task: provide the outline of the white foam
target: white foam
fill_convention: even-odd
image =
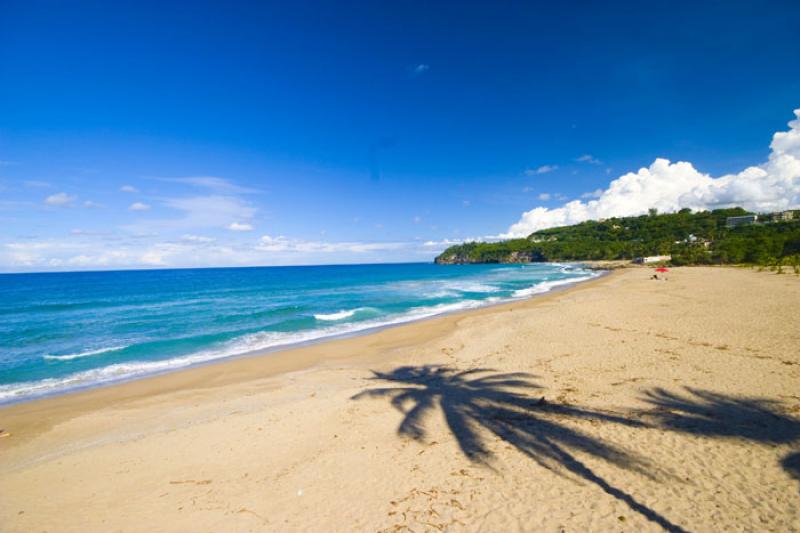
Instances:
[[[467,283],[453,284],[448,287],[461,292],[487,293],[498,292],[500,288],[491,285],[480,283],[475,282],[471,283]]]
[[[324,339],[329,337],[353,334],[368,330],[395,325],[499,302],[509,298],[491,297],[483,300],[463,300],[458,302],[413,308],[404,313],[351,323],[335,324],[303,332],[262,332],[250,334],[234,339],[219,347],[184,356],[158,361],[130,361],[79,372],[62,377],[0,385],[0,403],[49,394],[80,388],[111,383],[168,371],[239,355]],[[600,275],[594,273],[586,276],[541,282],[531,287],[514,291],[512,298],[522,298],[547,292],[556,287],[588,280]],[[45,356],[52,358],[70,358],[83,357],[120,349],[125,347],[114,347],[100,350],[57,356]],[[342,318],[328,318],[329,321],[340,320],[363,308],[355,309],[321,316],[331,317],[338,314]]]
[[[482,306],[482,301],[467,300],[456,303],[414,308],[403,314],[385,318],[315,329],[303,332],[263,332],[251,334],[235,339],[216,349],[204,351],[189,355],[158,361],[134,361],[116,364],[71,374],[61,378],[49,378],[41,380],[0,385],[0,403],[49,394],[94,385],[101,385],[168,371],[243,354],[323,339],[328,337],[352,334],[363,331],[417,320],[445,313]]]
[[[554,288],[592,279],[598,275],[596,274],[592,274],[586,276],[541,282],[536,284],[531,287],[514,291],[511,295],[516,298],[521,298],[548,292]]]
[[[314,318],[318,320],[327,321],[336,321],[351,317],[358,311],[361,310],[360,309],[347,310],[343,310],[338,312],[327,314],[314,314]]]
[[[122,350],[129,346],[117,346],[115,347],[111,347],[92,350],[82,352],[73,354],[57,355],[44,355],[43,358],[49,360],[69,360],[102,354],[110,352]]]
[[[404,293],[414,293],[422,296],[439,297],[456,297],[465,292],[486,293],[497,292],[502,290],[498,287],[477,281],[463,280],[427,280],[423,281],[404,281],[394,282],[387,285],[389,288],[400,291]]]

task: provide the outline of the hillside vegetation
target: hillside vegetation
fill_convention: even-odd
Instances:
[[[450,247],[436,258],[436,263],[501,263],[584,260],[621,260],[654,255],[671,255],[674,265],[747,263],[760,264],[796,264],[800,259],[800,212],[796,213],[793,220],[786,222],[772,222],[767,214],[765,222],[731,228],[726,228],[726,218],[751,214],[740,207],[710,211],[692,212],[688,209],[669,214],[658,214],[653,210],[647,215],[584,222],[576,225],[541,230],[533,233],[527,238],[496,242],[470,242]]]

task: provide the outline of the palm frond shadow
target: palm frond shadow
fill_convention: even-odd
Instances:
[[[652,407],[645,413],[663,428],[694,434],[715,437],[734,437],[759,442],[778,444],[792,442],[800,438],[800,419],[780,413],[779,402],[766,399],[736,397],[708,391],[685,387],[686,394],[677,394],[658,388],[645,392],[643,400]]]
[[[719,438],[738,438],[756,442],[774,444],[789,444],[800,441],[800,419],[787,415],[781,411],[779,402],[761,398],[736,397],[713,392],[686,387],[684,394],[673,393],[660,388],[645,392],[643,400],[651,406],[644,414],[656,425],[666,429],[697,435]],[[800,452],[788,455],[781,461],[781,465],[787,473],[800,481]]]
[[[487,436],[492,435],[509,444],[545,468],[558,473],[568,472],[580,479],[593,483],[643,516],[670,531],[683,531],[682,529],[620,489],[611,485],[577,457],[574,452],[581,452],[619,467],[632,470],[653,477],[646,462],[623,449],[564,424],[562,420],[591,420],[643,428],[643,423],[614,414],[546,402],[543,398],[535,399],[529,395],[542,388],[529,380],[536,377],[525,373],[495,373],[485,368],[460,371],[444,366],[426,365],[399,367],[389,372],[373,372],[372,380],[394,383],[399,385],[365,390],[352,398],[389,398],[392,406],[405,415],[397,430],[399,435],[419,440],[426,436],[425,418],[436,409],[440,409],[461,450],[468,459],[479,464],[488,465],[493,457]]]
[[[799,482],[800,482],[800,452],[796,452],[788,455],[784,457],[781,461],[781,465],[787,473]]]

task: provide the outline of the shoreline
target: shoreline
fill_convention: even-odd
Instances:
[[[0,426],[12,435],[0,440],[0,521],[8,531],[252,531],[536,530],[762,530],[791,531],[800,528],[800,510],[795,503],[800,480],[800,398],[796,391],[800,375],[800,315],[785,312],[800,301],[800,278],[733,268],[673,268],[667,281],[653,281],[644,269],[627,269],[536,298],[437,317],[352,338],[334,340],[262,357],[239,358],[118,385],[0,408]]]
[[[439,336],[454,328],[460,319],[522,305],[532,305],[558,295],[588,287],[613,276],[616,271],[604,270],[594,278],[554,287],[547,292],[513,300],[486,304],[475,308],[452,311],[403,323],[380,326],[361,331],[311,340],[288,346],[244,353],[212,360],[180,368],[103,384],[91,385],[61,392],[0,404],[0,416],[5,427],[18,425],[17,435],[33,436],[62,421],[92,410],[93,404],[113,405],[166,394],[223,386],[251,379],[273,378],[282,374],[312,370],[315,366],[337,360],[365,360],[380,350],[392,350],[404,345],[432,340],[428,335]],[[322,355],[328,345],[341,349],[366,350],[365,354],[336,358]],[[386,341],[380,334],[394,331],[403,342]],[[18,420],[35,414],[38,421],[32,426],[28,423],[19,425]],[[23,439],[14,439],[17,444]],[[352,341],[352,348],[346,345]]]
[[[563,284],[557,285],[542,293],[535,293],[527,296],[513,297],[500,301],[481,301],[475,307],[445,311],[437,314],[396,322],[391,322],[305,340],[213,358],[181,366],[105,381],[84,384],[59,390],[12,399],[0,400],[0,410],[14,405],[53,398],[58,398],[66,395],[84,392],[102,388],[115,386],[201,367],[244,358],[268,356],[299,349],[321,343],[358,337],[378,333],[386,329],[400,327],[455,314],[465,313],[507,304],[522,302],[550,294],[599,279],[611,273],[611,270],[606,270],[593,266],[584,266],[580,263],[554,263],[561,265],[577,265],[594,272],[589,279],[580,278],[571,282],[567,278]],[[191,353],[181,357],[192,357]]]

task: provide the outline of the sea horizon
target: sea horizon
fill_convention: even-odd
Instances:
[[[0,275],[56,274],[68,274],[114,272],[162,271],[184,270],[213,270],[236,269],[283,268],[322,267],[357,266],[380,265],[395,265],[436,264],[432,261],[386,261],[384,262],[357,262],[309,263],[278,265],[246,265],[224,266],[181,266],[153,267],[143,266],[122,268],[75,270],[46,270],[24,271],[0,271]],[[544,263],[566,263],[557,261],[545,261]],[[576,260],[577,264],[582,262]]]

